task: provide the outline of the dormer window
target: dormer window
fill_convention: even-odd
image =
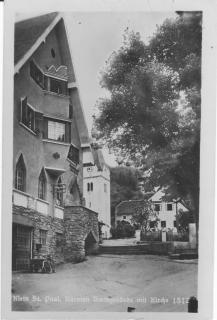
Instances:
[[[49,68],[47,72],[45,72],[41,69],[38,66],[32,59],[30,62],[30,75],[35,82],[44,90],[61,95],[68,95],[67,68],[66,66],[61,66],[57,69],[53,66]]]
[[[79,149],[72,145],[71,144],[69,151],[68,156],[67,156],[69,160],[73,162],[73,163],[77,165],[78,163],[79,165]]]
[[[67,95],[67,82],[62,80],[57,79],[49,77],[48,80],[50,88],[50,91],[58,94]]]
[[[43,89],[44,89],[44,75],[41,69],[36,65],[34,61],[30,61],[30,75],[35,82]]]

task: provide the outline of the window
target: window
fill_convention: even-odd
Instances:
[[[126,215],[124,215],[123,217],[124,221],[126,219]]]
[[[63,186],[62,181],[60,176],[57,182],[56,197],[56,201],[57,205],[62,206],[63,206]]]
[[[104,191],[106,194],[107,190],[107,186],[108,185],[104,184]]]
[[[45,245],[46,245],[47,235],[47,231],[45,230],[40,229],[40,244]]]
[[[149,226],[151,227],[149,228],[154,228],[156,224],[156,221],[150,221]]]
[[[87,191],[93,191],[93,183],[91,182],[92,183],[87,183]]]
[[[172,209],[172,205],[173,204],[169,203],[167,205],[167,211],[172,211],[173,207]]]
[[[164,228],[166,227],[166,221],[161,221],[161,227]]]
[[[44,75],[43,73],[39,68],[34,62],[35,61],[30,61],[30,75],[37,84],[43,89],[44,89]]]
[[[30,62],[30,75],[35,82],[43,89],[49,91],[59,94],[68,95],[68,90],[67,81],[59,79],[54,78],[50,76],[44,74],[43,70],[40,69],[33,60],[31,61]],[[55,57],[55,53],[54,49],[51,49],[51,54],[54,59]]]
[[[26,169],[24,161],[22,154],[19,158],[19,159],[16,166],[15,183],[15,187],[16,189],[21,191],[25,191],[26,187]]]
[[[57,79],[49,77],[50,83],[50,91],[55,93],[60,94],[67,95],[67,82],[62,80]]]
[[[27,103],[27,97],[23,99],[21,99],[21,122],[27,127],[33,131],[35,130],[35,112]]]
[[[72,145],[71,144],[69,151],[68,156],[67,156],[69,160],[70,160],[77,165],[78,163],[79,165],[79,149],[75,147]]]
[[[161,211],[161,205],[159,204],[155,204],[154,207],[154,211],[158,211],[157,212]]]
[[[53,121],[48,120],[48,139],[50,139],[64,142],[65,140],[65,123]]]
[[[178,227],[177,226],[177,223],[175,219],[173,223],[174,228]]]
[[[51,51],[51,55],[54,59],[56,55],[55,52],[55,51],[52,47]]]
[[[45,175],[44,170],[42,170],[39,177],[38,190],[38,195],[39,199],[45,200],[46,198],[46,179]]]

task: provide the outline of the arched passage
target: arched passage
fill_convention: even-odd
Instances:
[[[93,254],[96,254],[98,246],[97,242],[94,236],[93,237],[93,233],[90,231],[86,237],[85,240],[85,256]]]

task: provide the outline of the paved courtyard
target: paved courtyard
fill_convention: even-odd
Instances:
[[[13,285],[12,306],[14,311],[115,311],[126,312],[128,307],[132,307],[136,309],[135,311],[142,312],[150,311],[155,312],[187,312],[187,298],[193,295],[197,295],[197,260],[185,261],[173,261],[165,257],[149,255],[101,255],[88,257],[87,261],[77,264],[67,264],[57,267],[55,274],[19,273],[13,273]]]

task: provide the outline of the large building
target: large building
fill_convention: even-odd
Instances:
[[[88,205],[88,199],[84,200],[83,187],[83,168],[87,166],[89,162],[86,155],[91,149],[90,140],[79,96],[79,92],[72,61],[66,28],[63,17],[57,13],[52,13],[15,23],[14,110],[13,179],[13,229],[12,266],[14,270],[28,269],[31,258],[52,254],[57,262],[82,260],[86,252],[96,249],[99,238],[98,225],[98,215],[94,207]]]

